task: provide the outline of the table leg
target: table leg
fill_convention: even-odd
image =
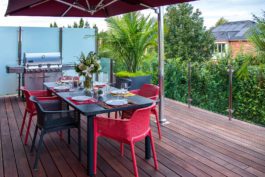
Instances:
[[[150,159],[151,157],[151,141],[149,136],[146,136],[145,141],[145,157],[146,159]]]
[[[94,152],[94,124],[93,117],[95,116],[87,116],[87,168],[88,172],[87,170],[89,176],[94,176],[94,160],[93,162]]]

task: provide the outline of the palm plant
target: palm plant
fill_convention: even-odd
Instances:
[[[157,31],[156,24],[149,16],[145,17],[145,16],[138,12],[129,13],[124,15],[120,17],[113,17],[106,20],[109,28],[108,32],[102,34],[104,35],[100,35],[100,55],[110,57],[122,63],[127,71],[131,72],[135,72],[140,69],[140,65],[146,57],[148,53],[152,52],[157,44],[156,40],[157,38]]]
[[[256,55],[254,56],[249,55],[245,55],[243,59],[244,60],[242,65],[240,69],[238,71],[238,76],[242,78],[243,77],[248,77],[249,73],[249,67],[253,67],[257,69],[258,71],[258,79],[263,81],[265,77],[264,75],[265,67],[265,10],[263,16],[263,18],[261,18],[254,16],[255,20],[256,20],[257,24],[250,32],[249,38],[250,42],[254,45],[256,51]]]

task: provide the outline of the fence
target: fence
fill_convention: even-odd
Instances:
[[[167,80],[166,96],[186,103],[190,106],[195,106],[228,116],[229,119],[235,118],[265,126],[265,84],[263,79],[259,77],[258,73],[259,73],[258,69],[252,68],[249,71],[249,77],[243,78],[238,77],[237,72],[240,67],[236,63],[234,66],[227,63],[227,61],[223,61],[216,63],[210,61],[210,62],[202,64],[194,63],[184,63],[170,64],[175,68],[175,72],[170,70],[169,66],[166,72],[170,73],[172,80]],[[173,84],[175,89],[176,90],[171,89]]]
[[[24,52],[61,52],[63,64],[70,64],[76,62],[81,53],[81,52],[88,53],[91,51],[96,52],[95,29],[91,28],[50,28],[28,27],[0,27],[0,63],[1,61],[0,70],[0,95],[11,94],[15,93],[18,86],[18,79],[16,74],[7,74],[5,69],[6,65],[17,65],[22,63],[23,57]],[[105,66],[104,72],[99,75],[99,79],[106,80],[109,76],[110,72],[108,71],[109,67]],[[77,74],[71,70],[69,71],[64,71],[64,74],[68,75],[72,75]],[[102,62],[103,65],[107,65],[109,63],[108,59],[103,59]]]

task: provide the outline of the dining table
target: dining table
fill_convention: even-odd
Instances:
[[[109,91],[102,96],[96,98],[92,98],[94,101],[86,102],[77,102],[71,99],[75,96],[79,96],[86,95],[82,88],[74,88],[60,91],[53,89],[61,85],[59,83],[53,82],[45,82],[44,85],[45,87],[59,97],[69,106],[76,110],[87,118],[86,124],[87,128],[87,174],[94,177],[95,173],[93,170],[95,165],[93,160],[94,152],[94,119],[96,115],[103,114],[109,114],[112,112],[118,112],[128,110],[133,110],[150,106],[153,102],[153,100],[137,95],[132,94],[123,98],[127,100],[127,104],[116,106],[106,104],[107,101],[110,100],[120,99],[120,96],[118,96],[111,94],[111,90],[117,90],[117,88],[109,87]],[[151,151],[150,138],[148,135],[145,139],[145,158],[150,160],[151,156]]]

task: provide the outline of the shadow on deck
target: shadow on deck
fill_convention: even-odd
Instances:
[[[182,176],[186,177],[193,176],[245,176],[249,177],[260,176],[265,176],[265,128],[260,127],[237,120],[228,121],[228,118],[217,114],[196,108],[189,108],[185,105],[168,99],[166,99],[165,108],[165,115],[170,123],[162,128],[162,140],[159,141],[156,127],[154,122],[152,122],[159,164],[159,171],[155,171],[153,167],[153,160],[146,161],[144,158],[144,142],[136,143],[136,150],[139,173],[141,177],[150,176],[154,177],[167,176]],[[68,145],[65,140],[60,140],[56,133],[48,134],[44,139],[45,144],[42,152],[38,172],[33,171],[34,154],[30,154],[29,151],[34,128],[34,123],[31,129],[31,136],[27,146],[23,145],[22,140],[19,135],[19,130],[22,120],[22,114],[24,110],[24,102],[22,102],[15,96],[0,97],[0,176],[11,177],[21,176],[28,177],[32,176],[65,177],[86,176],[86,145],[85,141],[86,129],[85,118],[82,118],[82,142],[83,146],[82,163],[78,162],[77,155],[76,132],[73,131],[71,145]],[[98,149],[98,171],[97,176],[117,177],[122,176],[126,177],[133,176],[133,166],[131,160],[129,147],[125,145],[125,156],[121,157],[119,153],[119,143],[102,138],[100,138]]]

